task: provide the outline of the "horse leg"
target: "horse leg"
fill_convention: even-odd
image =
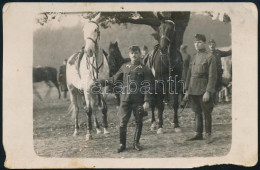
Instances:
[[[107,94],[108,90],[108,86],[106,86],[106,87],[102,89],[102,95],[100,95],[102,106],[102,111],[103,117],[102,115],[104,130],[104,134],[109,134],[109,131],[107,130],[108,126],[107,117],[107,108],[106,99],[105,101]]]
[[[92,138],[92,136],[90,132],[91,132],[92,128],[92,118],[91,120],[92,116],[92,109],[88,109],[90,110],[86,110],[88,121],[88,123],[86,125],[86,140],[91,140]]]
[[[86,127],[86,140],[88,140],[92,139],[91,131],[92,129],[91,115],[93,114],[93,108],[92,110],[93,106],[92,108],[91,105],[89,98],[90,96],[84,88],[84,94],[85,102],[86,106],[84,107],[88,116],[88,125]]]
[[[162,134],[163,132],[163,117],[164,105],[163,100],[158,100],[158,117],[159,121],[158,126],[159,126],[157,132],[157,134]],[[163,99],[162,97],[161,99]]]
[[[43,100],[38,91],[36,87],[34,86],[36,85],[33,85],[33,89],[35,93],[36,96],[42,101]]]
[[[119,108],[120,104],[120,94],[115,94],[117,100],[117,104],[116,108]]]
[[[156,128],[155,114],[155,112],[154,114],[155,106],[152,106],[151,110],[152,114],[151,122],[152,126],[151,124],[151,129],[153,132]]]
[[[55,86],[57,88],[59,97],[58,97],[60,100],[61,96],[61,95],[58,82],[56,81],[52,81],[52,82]],[[65,90],[64,93],[64,98],[67,92]]]
[[[96,95],[92,95],[91,99],[90,106],[92,109],[93,116],[94,120],[94,124],[96,128],[97,134],[100,134],[101,132],[97,117],[98,103],[99,105],[98,96]]]
[[[102,107],[103,105],[102,111],[103,117],[102,115],[103,120],[104,132],[104,134],[109,134],[108,128],[107,113],[107,106],[104,99],[102,101]]]
[[[45,98],[49,96],[50,92],[51,92],[52,86],[49,81],[44,81],[45,83],[49,88],[45,96]]]
[[[73,136],[76,136],[78,133],[79,126],[78,122],[78,118],[79,108],[77,102],[77,93],[76,89],[73,89],[73,91],[70,91],[71,101],[72,113],[74,120],[74,129],[75,127],[74,131]]]
[[[178,111],[179,103],[178,98],[179,100],[179,96],[178,94],[174,94],[174,101],[173,105],[174,113],[173,119],[174,127],[175,132],[180,132],[181,130],[179,125],[178,116]]]

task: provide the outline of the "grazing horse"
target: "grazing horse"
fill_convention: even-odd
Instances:
[[[158,110],[159,126],[157,132],[157,134],[163,133],[163,121],[164,101],[173,106],[174,111],[173,122],[175,131],[178,132],[180,131],[178,119],[178,96],[181,88],[179,81],[181,78],[182,71],[182,67],[183,63],[181,53],[177,50],[175,42],[175,22],[168,20],[164,20],[161,24],[159,28],[159,33],[160,37],[159,44],[155,46],[155,47],[146,64],[149,68],[150,67],[155,78],[155,94],[154,101],[151,107],[152,109],[152,124],[151,129],[154,130],[156,125],[155,120],[154,111],[156,106]],[[170,92],[169,86],[170,88],[175,90],[174,94]],[[171,102],[168,101],[171,97]]]
[[[108,125],[107,120],[107,106],[102,93],[100,84],[95,82],[100,78],[102,79],[106,79],[109,77],[108,72],[108,64],[106,58],[103,54],[102,50],[99,46],[100,37],[99,26],[97,21],[100,16],[100,14],[91,21],[89,19],[85,24],[83,28],[85,44],[83,57],[76,57],[81,61],[70,62],[75,59],[75,55],[80,55],[80,53],[73,54],[68,60],[66,74],[67,72],[67,84],[71,98],[70,113],[71,111],[75,121],[75,128],[73,136],[77,136],[79,127],[78,122],[79,104],[83,99],[86,105],[85,107],[88,118],[88,122],[86,136],[86,140],[92,139],[91,132],[92,127],[91,124],[91,113],[94,117],[97,133],[100,133],[100,131],[96,115],[100,108],[102,109],[103,117],[104,134],[110,133],[107,130]],[[76,64],[80,64],[77,67]]]
[[[107,56],[109,68],[109,76],[111,77],[117,73],[120,68],[123,64],[131,61],[130,58],[123,58],[123,57],[119,49],[118,44],[117,42],[113,43],[110,43],[109,48],[108,56]],[[121,105],[120,104],[120,94],[117,92],[121,90],[119,89],[118,89],[113,85],[112,85],[107,88],[109,88],[108,91],[114,93],[115,93],[117,101],[117,106]]]
[[[57,70],[55,68],[49,67],[34,67],[33,70],[33,83],[41,82],[43,81],[50,87],[52,87],[53,86],[49,83],[52,82],[54,84],[58,91],[59,96],[59,100],[61,95],[60,94],[59,85],[57,79]],[[42,99],[38,92],[36,88],[34,87],[35,92],[38,97],[39,97],[41,101]],[[49,94],[49,93],[51,89],[49,89],[46,95]]]

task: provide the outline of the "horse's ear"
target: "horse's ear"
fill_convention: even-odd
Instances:
[[[160,21],[161,23],[164,22],[165,19],[164,18],[160,12],[157,12],[157,17]]]
[[[118,46],[118,42],[116,40],[115,45]]]
[[[99,13],[96,17],[95,15],[95,19],[94,17],[91,21],[96,22],[98,23],[101,17],[101,13]]]

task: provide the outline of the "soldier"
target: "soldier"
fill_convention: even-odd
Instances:
[[[150,70],[146,66],[141,63],[141,54],[139,46],[131,46],[129,54],[131,62],[124,64],[120,69],[114,76],[109,79],[109,82],[115,82],[123,77],[123,86],[121,96],[121,101],[119,110],[120,124],[120,146],[117,151],[120,152],[124,151],[126,148],[126,139],[127,125],[131,115],[132,110],[135,117],[136,127],[134,137],[134,142],[133,147],[138,151],[142,150],[141,149],[139,141],[141,136],[142,131],[144,111],[149,108],[151,100],[151,96],[150,91],[147,86],[142,83],[147,82],[152,82],[152,74]]]
[[[215,57],[216,58],[217,72],[216,90],[216,93],[217,93],[221,90],[222,86],[222,76],[223,72],[221,60],[222,57],[226,57],[231,55],[232,53],[231,49],[228,51],[223,51],[216,49],[216,43],[212,38],[209,42],[209,48],[211,52]],[[214,95],[214,99],[216,99],[217,95],[215,94]]]
[[[61,89],[62,92],[63,90],[64,95],[64,99],[68,98],[67,97],[67,91],[68,91],[66,79],[66,68],[67,60],[66,58],[63,62],[63,64],[64,65],[60,66],[59,73],[59,81]]]
[[[147,60],[149,56],[148,57],[149,54],[148,47],[144,45],[141,52],[142,54],[142,62],[143,64],[146,63]]]
[[[211,113],[213,110],[214,105],[213,104],[212,94],[215,92],[215,87],[217,75],[216,70],[216,64],[215,57],[210,53],[206,51],[206,37],[201,34],[196,34],[195,37],[194,45],[197,52],[196,53],[191,60],[187,76],[186,83],[186,88],[187,92],[185,95],[185,100],[190,99],[191,108],[194,113],[195,111],[195,116],[196,126],[195,130],[197,135],[187,140],[203,140],[203,121],[202,112],[204,113],[205,123],[206,139],[206,143],[211,143],[211,138],[212,118]]]

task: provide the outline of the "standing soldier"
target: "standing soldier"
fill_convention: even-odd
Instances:
[[[213,104],[212,94],[215,92],[215,87],[217,75],[216,71],[216,64],[215,57],[210,53],[206,52],[206,39],[205,35],[200,34],[196,34],[195,37],[194,45],[197,52],[196,53],[191,60],[187,76],[186,82],[186,86],[187,92],[185,95],[185,100],[190,99],[192,112],[195,112],[196,129],[195,127],[196,135],[188,140],[203,140],[203,121],[202,112],[204,113],[205,123],[206,139],[206,143],[210,143],[211,141],[212,118],[211,113],[213,110],[214,105]]]
[[[214,94],[214,98],[215,100],[217,96],[216,94],[217,93],[221,90],[222,86],[222,76],[223,72],[221,60],[222,57],[226,57],[231,55],[232,53],[231,49],[228,51],[223,51],[216,49],[216,43],[212,38],[209,42],[209,48],[211,52],[215,57],[216,58],[217,72],[216,90],[216,93]]]
[[[148,59],[149,55],[148,47],[144,45],[141,52],[142,54],[142,62],[143,64],[146,63],[147,59]]]
[[[68,92],[66,77],[66,68],[67,60],[66,58],[63,62],[63,64],[64,65],[60,66],[59,75],[59,81],[61,89],[61,91],[65,92],[64,93],[64,97],[66,100],[67,96],[67,90]]]
[[[136,127],[134,137],[134,142],[133,147],[138,151],[142,150],[141,149],[139,141],[141,136],[142,131],[144,111],[148,109],[151,101],[151,96],[150,94],[151,90],[147,88],[147,84],[143,82],[148,82],[152,83],[152,74],[150,70],[146,66],[141,63],[141,54],[139,46],[131,46],[129,54],[131,62],[124,64],[116,74],[111,78],[109,82],[115,82],[123,77],[123,87],[121,95],[121,101],[119,110],[120,124],[120,146],[117,151],[120,152],[124,151],[126,148],[126,139],[127,125],[131,116],[132,110],[135,117]]]

